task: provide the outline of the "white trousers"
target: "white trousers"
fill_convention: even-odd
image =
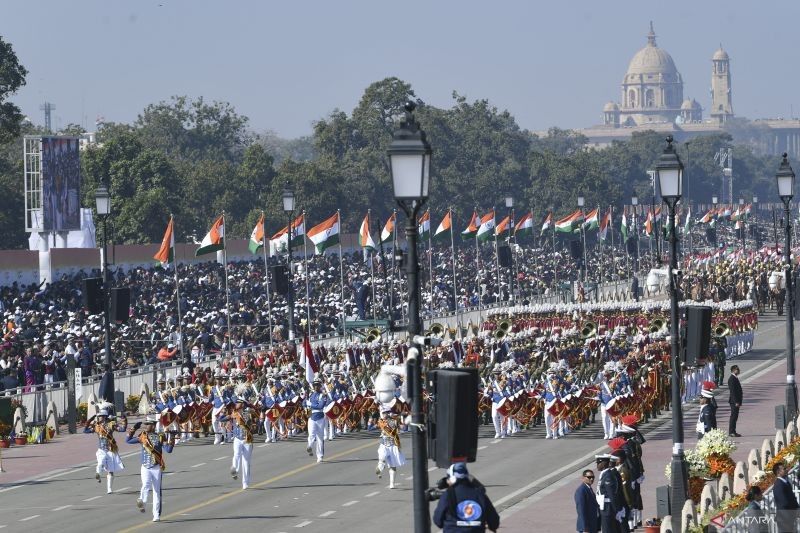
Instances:
[[[212,423],[212,428],[214,432],[214,444],[222,444],[224,440],[223,429],[223,424],[220,422],[219,417],[222,412],[221,408],[218,410],[213,408],[211,417]]]
[[[153,518],[160,518],[161,512],[161,490],[162,472],[160,466],[156,466],[148,468],[142,465],[141,468],[141,475],[142,485],[140,493],[140,499],[145,503],[147,503],[149,493],[152,488],[153,494]]]
[[[605,405],[601,405],[600,407],[602,426],[603,424],[604,438],[609,439],[613,438],[615,435],[615,431],[612,419],[612,417],[607,413]]]
[[[124,465],[121,460],[118,454],[108,451],[103,450],[98,448],[96,451],[96,456],[97,462],[96,471],[98,474],[119,472],[124,469]]]
[[[326,417],[323,417],[317,420],[308,419],[308,447],[312,446],[316,440],[316,454],[318,459],[322,459],[324,455],[324,429],[326,421]]]
[[[552,438],[557,436],[557,428],[553,430],[553,426],[555,421],[554,416],[545,410],[544,418],[546,430],[546,436]]]
[[[263,423],[264,428],[266,435],[266,442],[276,442],[277,430],[274,425],[270,419],[265,417]]]
[[[496,409],[495,404],[493,404],[491,413],[492,415],[492,419],[495,430],[495,434],[499,437],[505,436],[504,423],[504,419],[503,415],[499,413]]]
[[[246,489],[249,485],[250,481],[250,465],[253,446],[253,443],[247,444],[242,440],[234,437],[233,444],[233,457],[232,468],[241,473],[242,487]]]

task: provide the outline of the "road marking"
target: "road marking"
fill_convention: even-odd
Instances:
[[[262,444],[257,446],[257,447],[262,448],[266,447],[268,444],[269,443],[264,443]]]
[[[431,472],[437,469],[437,467],[430,467],[429,469],[428,467],[428,472]]]
[[[296,528],[301,528],[306,526],[312,523],[312,521],[307,521],[309,520],[305,521],[304,521],[294,526]]]
[[[0,525],[0,529],[6,528],[8,526],[6,525]]]
[[[91,497],[83,500],[81,501],[88,502],[93,501],[102,497],[102,495],[98,495],[98,496]]]
[[[218,461],[223,460],[228,458],[228,456],[223,456],[221,457],[215,458],[214,461]]]
[[[501,439],[494,439],[489,442],[493,444],[501,442]]]
[[[342,507],[347,507],[355,504],[360,502],[358,500],[354,500],[346,503],[342,504]]]
[[[380,491],[376,491],[365,495],[366,498],[369,498],[374,496],[380,494]]]
[[[163,475],[167,476],[171,476],[175,474],[175,472],[170,472]]]
[[[488,448],[487,447],[489,446],[485,445],[483,446],[481,446],[476,449],[481,450]]]
[[[126,490],[128,490],[132,487],[123,487],[125,488],[117,489],[117,492],[122,492]]]
[[[191,512],[228,499],[249,491],[245,491],[240,489],[220,495],[196,504],[166,516],[162,516],[162,522],[179,516],[183,513]],[[250,486],[250,488],[258,488],[273,484],[286,478],[311,469],[316,467],[318,463],[310,463],[305,465],[283,473]],[[374,447],[374,442],[369,442],[333,455],[327,460],[333,460],[350,455],[359,451]],[[152,526],[153,522],[146,522],[124,529],[119,533],[126,533]]]
[[[19,520],[19,522],[23,522],[31,520],[36,518],[40,516],[41,515],[33,515]]]
[[[208,463],[202,462],[204,463],[195,464],[197,465],[192,465],[192,468],[195,468],[206,465]]]
[[[70,507],[73,505],[69,504],[68,505],[64,505],[53,509],[50,511],[55,512],[60,511]]]
[[[335,510],[332,510],[328,511],[319,515],[320,518],[322,518],[330,516],[336,512]]]

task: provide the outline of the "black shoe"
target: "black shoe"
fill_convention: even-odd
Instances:
[[[743,436],[739,434],[734,432],[735,433],[729,433],[729,436],[734,437],[741,437]]]

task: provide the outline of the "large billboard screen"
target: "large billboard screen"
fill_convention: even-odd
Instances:
[[[45,231],[57,232],[75,230],[80,230],[80,167],[79,138],[43,137],[41,141],[41,168],[43,227]]]

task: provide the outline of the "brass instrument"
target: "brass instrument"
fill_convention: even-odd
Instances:
[[[502,330],[507,333],[511,330],[512,324],[511,320],[507,319],[505,319],[498,322],[498,329]]]
[[[719,322],[713,331],[713,336],[719,338],[728,336],[731,332],[730,326],[725,322]]]
[[[441,337],[445,330],[445,326],[438,322],[431,324],[428,330],[428,335],[431,336]]]
[[[582,339],[586,339],[595,336],[597,329],[597,324],[591,321],[586,321],[583,325],[581,332]]]
[[[383,332],[378,328],[372,328],[367,331],[367,334],[365,338],[365,342],[370,343],[380,339]]]
[[[494,338],[499,340],[504,338],[507,334],[508,333],[504,330],[499,328],[495,330],[494,335],[493,333]]]
[[[656,318],[651,321],[648,329],[649,333],[657,333],[661,331],[666,326],[665,321],[661,318]]]

